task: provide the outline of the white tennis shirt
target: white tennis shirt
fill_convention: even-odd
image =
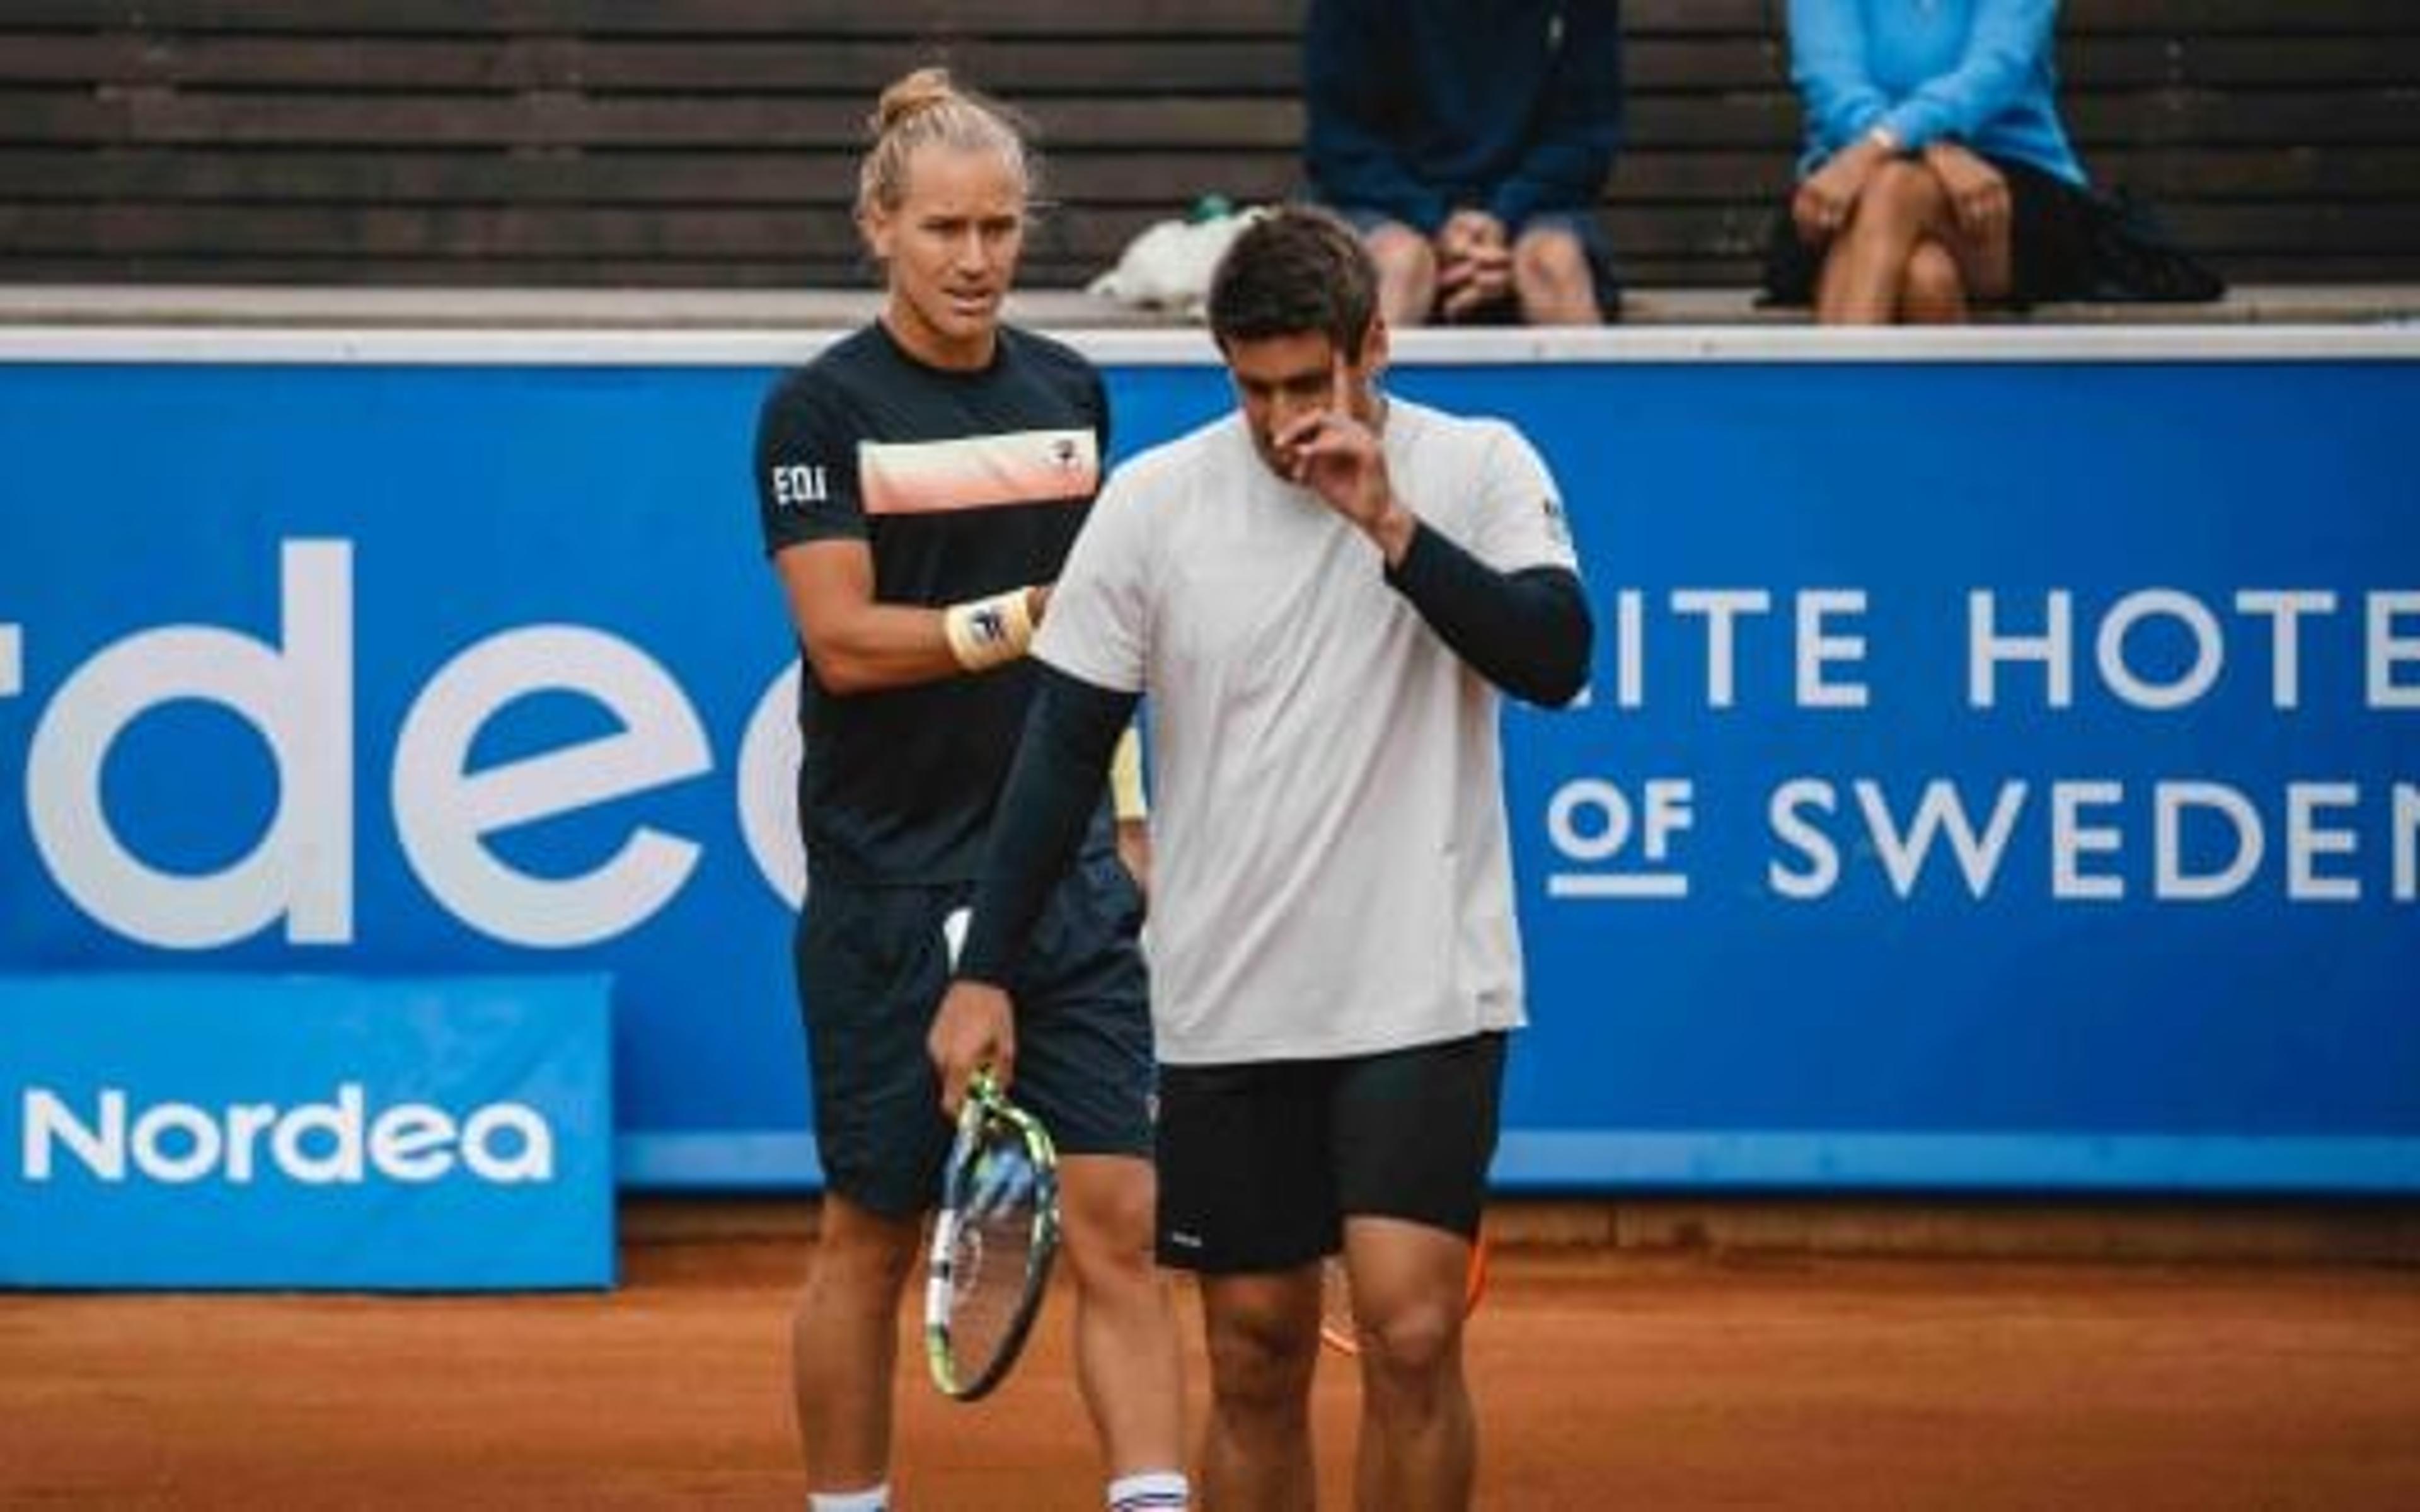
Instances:
[[[1460,659],[1385,579],[1378,547],[1310,492],[1277,478],[1260,459],[1237,413],[1127,462],[1102,491],[1054,590],[1033,654],[1095,687],[1148,694],[1155,882],[1147,933],[1158,1057],[1173,1064],[1347,1057],[1441,1041],[1524,1023],[1523,977],[1502,788],[1496,689]],[[1381,439],[1395,494],[1427,524],[1499,571],[1576,565],[1557,489],[1537,453],[1512,427],[1391,399]]]

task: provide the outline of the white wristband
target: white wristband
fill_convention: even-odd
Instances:
[[[953,656],[962,668],[973,672],[1016,659],[1026,654],[1035,629],[1027,589],[1019,588],[954,605],[943,610],[943,630]]]

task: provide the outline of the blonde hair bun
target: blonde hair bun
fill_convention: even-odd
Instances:
[[[876,110],[867,122],[868,136],[877,141],[918,114],[944,105],[958,96],[947,69],[939,67],[923,67],[892,83],[881,93]]]
[[[1034,188],[1039,163],[1026,147],[1025,122],[1007,108],[979,93],[958,87],[945,68],[930,65],[909,72],[884,88],[867,123],[871,144],[860,166],[859,215],[861,219],[870,208],[895,209],[904,195],[908,158],[919,148],[937,145],[957,150],[995,152],[1014,169],[1030,195]]]

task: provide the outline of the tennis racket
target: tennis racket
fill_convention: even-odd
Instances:
[[[1039,1121],[1003,1096],[988,1070],[975,1074],[962,1105],[933,1227],[928,1259],[924,1328],[927,1360],[933,1381],[943,1394],[960,1401],[977,1400],[998,1386],[1011,1368],[1043,1302],[1060,1233],[1057,1159],[1051,1140]]]
[[[1324,1343],[1339,1352],[1352,1356],[1358,1353],[1357,1332],[1355,1320],[1347,1269],[1340,1254],[1322,1260],[1321,1335]],[[1485,1291],[1488,1262],[1488,1242],[1483,1230],[1472,1242],[1466,1288],[1466,1316],[1478,1306]]]

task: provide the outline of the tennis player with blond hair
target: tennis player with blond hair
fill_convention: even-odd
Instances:
[[[816,1512],[877,1512],[888,1505],[897,1312],[951,1134],[923,1041],[951,968],[946,921],[967,905],[1034,677],[1023,655],[1099,484],[1109,423],[1101,378],[1076,351],[1001,320],[1026,230],[1032,173],[1020,131],[1000,107],[923,69],[884,91],[861,174],[857,218],[888,287],[880,316],[780,380],[762,408],[754,457],[761,525],[803,654],[799,795],[810,885],[794,945],[826,1186],[813,1266],[795,1316],[793,1348],[798,1424]],[[1101,1443],[1112,1512],[1184,1507],[1179,1342],[1169,1291],[1153,1260],[1152,1055],[1136,881],[1119,862],[1098,788],[1082,841],[1057,873],[1016,985],[1028,1020],[1014,1091],[1059,1143],[1078,1384]]]

